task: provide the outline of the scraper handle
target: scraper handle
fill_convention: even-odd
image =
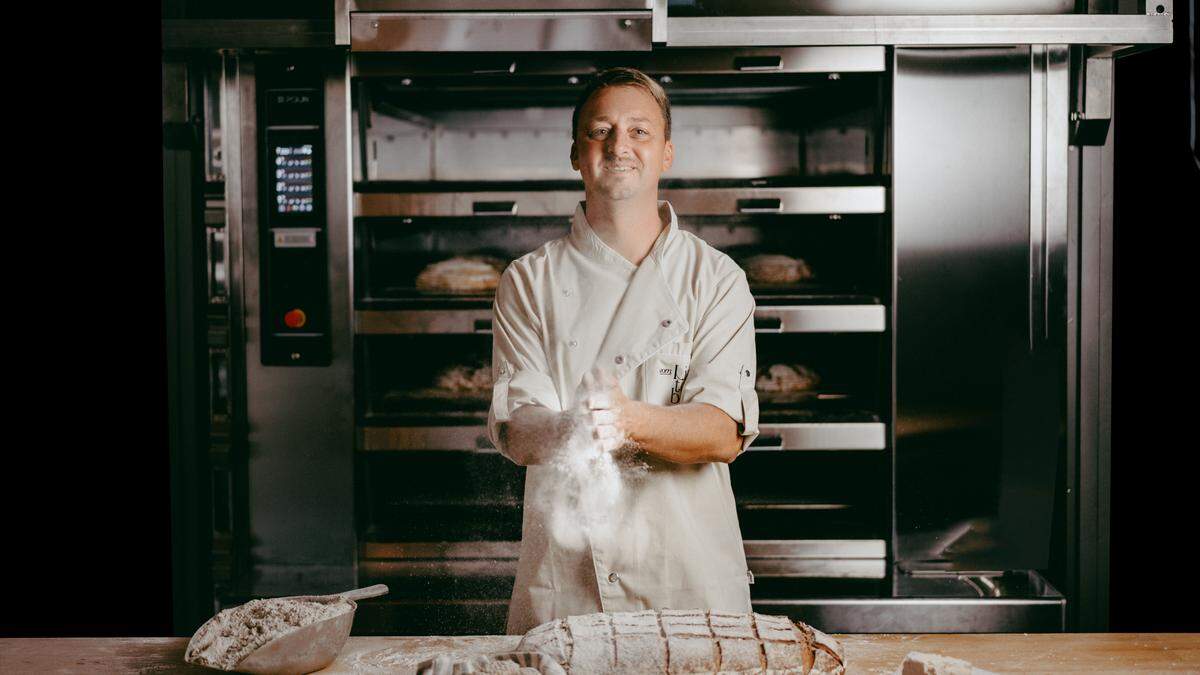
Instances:
[[[379,596],[387,594],[389,590],[388,586],[384,584],[378,584],[367,587],[356,589],[340,594],[342,598],[355,601]]]

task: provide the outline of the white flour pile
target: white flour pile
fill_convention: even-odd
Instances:
[[[586,403],[590,395],[599,394],[600,390],[589,391],[582,386],[576,397],[577,403],[570,413],[568,438],[564,447],[548,465],[559,475],[541,507],[548,510],[550,527],[556,540],[563,546],[580,551],[588,541],[602,540],[612,537],[617,525],[613,513],[621,497],[625,482],[646,474],[647,464],[635,459],[636,449],[629,445],[627,437],[621,437],[619,450],[611,452],[603,448],[601,441],[593,438],[594,425]]]
[[[351,605],[345,601],[323,602],[283,598],[273,599],[255,599],[243,605],[221,611],[202,626],[190,640],[184,657],[187,662],[224,670],[231,670],[252,651],[274,639],[304,626],[340,615],[351,610]]]

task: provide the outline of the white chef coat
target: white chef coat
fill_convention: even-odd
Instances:
[[[667,224],[643,262],[636,266],[601,240],[586,221],[583,201],[577,206],[569,235],[547,243],[511,263],[500,279],[493,310],[493,395],[487,427],[492,443],[507,456],[497,429],[521,405],[538,405],[557,411],[573,408],[575,392],[584,374],[597,364],[611,369],[628,398],[663,405],[701,401],[718,407],[737,422],[743,451],[758,434],[758,400],[754,388],[756,365],[753,299],[743,270],[727,256],[688,231],[681,231],[670,203],[659,200],[659,216]],[[527,469],[520,559],[508,617],[507,633],[518,634],[551,619],[592,612],[698,608],[750,612],[748,571],[726,463],[677,464],[649,458],[649,473],[623,490],[613,516],[621,525],[618,536],[600,542],[590,537],[582,550],[564,545],[547,524],[547,514],[536,498],[556,479],[552,467],[531,466]]]

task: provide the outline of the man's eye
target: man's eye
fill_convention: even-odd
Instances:
[[[607,129],[599,128],[601,129],[596,129],[591,132],[591,135],[594,136],[600,135],[604,133],[606,133]]]
[[[642,129],[637,129],[636,132],[645,135],[649,134],[648,133],[646,130]]]

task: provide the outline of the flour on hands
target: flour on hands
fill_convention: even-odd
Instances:
[[[572,408],[564,412],[566,427],[563,445],[548,465],[559,475],[553,488],[540,506],[548,511],[548,521],[557,541],[564,546],[578,550],[591,541],[614,538],[618,524],[613,515],[627,483],[646,473],[647,465],[636,458],[637,450],[631,443],[620,422],[619,383],[613,374],[598,367],[585,374],[574,395]]]

